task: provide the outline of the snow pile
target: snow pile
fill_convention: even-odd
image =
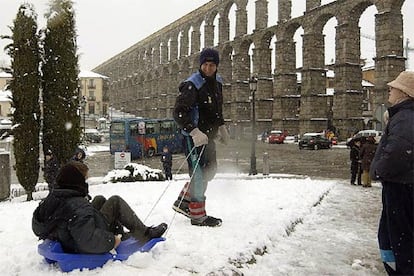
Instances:
[[[113,182],[111,183],[120,182],[126,182],[147,181],[160,181],[165,180],[165,177],[160,169],[153,169],[147,166],[140,164],[132,163],[128,163],[130,164],[125,165],[123,169],[119,169],[110,171],[104,178],[104,183]]]

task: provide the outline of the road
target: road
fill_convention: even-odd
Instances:
[[[310,177],[348,179],[350,177],[349,150],[344,146],[335,146],[331,149],[316,150],[299,150],[298,144],[267,144],[257,140],[256,147],[256,167],[259,174],[263,173],[263,157],[265,152],[269,155],[270,173],[293,174],[305,175]],[[243,140],[231,140],[229,145],[217,144],[218,172],[224,173],[238,171],[242,173],[248,173],[250,169],[251,151],[251,142]],[[108,151],[100,152],[94,152],[87,157],[86,162],[90,169],[90,176],[97,177],[106,175],[106,173],[114,168],[114,156],[109,154],[109,146],[108,142],[104,142],[98,145],[108,146]],[[174,154],[173,159],[173,173],[188,173],[186,162],[183,154]],[[144,164],[152,168],[161,169],[160,157],[156,156],[152,158],[146,158],[138,160],[133,160],[133,162]],[[11,169],[11,184],[17,184],[18,182],[14,169]],[[43,172],[39,171],[39,182],[43,182]],[[11,154],[11,165],[15,163],[13,154]]]
[[[332,178],[347,179],[350,177],[349,160],[349,150],[344,146],[335,146],[331,149],[317,150],[299,150],[298,144],[269,144],[258,141],[256,144],[256,154],[257,170],[260,175],[263,171],[263,157],[265,152],[269,153],[270,173],[294,174],[298,174],[321,178]],[[245,173],[249,173],[251,154],[251,145],[250,141],[232,140],[230,144],[226,146],[217,143],[218,172],[233,172],[237,171]],[[97,152],[87,158],[86,162],[90,168],[90,176],[103,176],[109,171],[113,169],[114,157],[107,152]],[[187,173],[187,165],[182,163],[186,161],[183,154],[175,154],[173,157],[173,173]],[[133,161],[150,167],[161,169],[161,163],[159,157],[157,156],[152,158],[146,158]]]

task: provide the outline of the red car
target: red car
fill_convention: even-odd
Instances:
[[[285,136],[282,131],[278,130],[272,130],[268,136],[268,143],[271,144],[283,144],[285,139]]]

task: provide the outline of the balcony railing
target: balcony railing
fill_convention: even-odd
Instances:
[[[88,101],[96,101],[96,97],[94,96],[88,96]]]

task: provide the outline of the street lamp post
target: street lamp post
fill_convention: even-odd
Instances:
[[[255,175],[257,174],[256,163],[256,142],[257,138],[256,129],[256,124],[255,103],[255,95],[257,88],[257,80],[255,77],[251,77],[249,80],[250,97],[249,97],[251,104],[251,120],[252,134],[251,149],[250,168],[249,175]]]

